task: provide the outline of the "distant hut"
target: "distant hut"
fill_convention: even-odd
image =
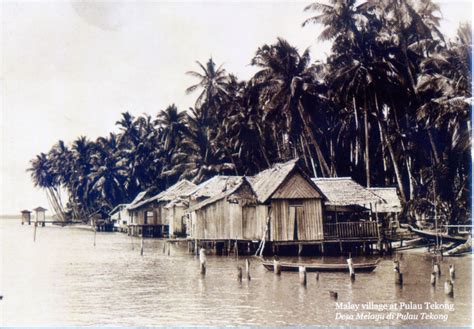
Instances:
[[[113,224],[116,231],[122,232],[126,232],[128,227],[129,226],[127,226],[130,221],[130,216],[128,208],[129,204],[119,204],[110,211],[108,215],[110,219]]]
[[[228,176],[224,179],[220,176],[215,176],[221,178],[215,179],[214,177],[213,182],[205,184],[206,188],[206,193],[212,193],[211,185],[215,188],[219,186],[218,182],[228,181],[224,188],[216,190],[213,196],[202,201],[189,208],[189,212],[194,213],[192,225],[193,238],[200,240],[224,241],[235,240],[233,241],[242,240],[250,241],[256,238],[258,234],[256,231],[262,232],[263,228],[255,228],[255,207],[257,203],[257,198],[250,183],[245,177],[233,176]]]
[[[24,225],[24,223],[28,223],[28,225],[31,225],[31,211],[27,210],[22,210],[21,213],[22,215],[21,220],[22,218],[21,224]]]
[[[46,217],[45,216],[45,212],[48,210],[40,206],[32,210],[36,211],[35,212],[35,221],[43,226],[45,226]]]
[[[186,180],[181,180],[166,190],[154,196],[137,203],[128,208],[134,215],[135,222],[133,223],[132,234],[143,230],[143,234],[148,236],[161,237],[169,235],[169,225],[165,206],[170,202],[177,198],[186,194],[197,186],[196,185]]]
[[[379,220],[382,224],[383,229],[387,230],[387,234],[394,234],[399,227],[399,215],[402,210],[401,202],[397,192],[397,188],[393,187],[376,187],[367,189],[384,200],[385,202],[376,204],[374,212],[378,214]]]

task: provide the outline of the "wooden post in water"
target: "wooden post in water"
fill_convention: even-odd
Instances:
[[[349,268],[349,274],[352,281],[356,280],[355,279],[355,270],[354,272],[353,262],[351,256],[348,257],[351,257],[347,259],[347,263]]]
[[[142,231],[141,240],[141,244],[140,255],[143,256],[144,248],[144,236]]]
[[[434,272],[431,273],[430,281],[432,286],[435,286],[436,284],[436,273]]]
[[[438,276],[441,276],[441,268],[439,263],[435,263],[433,266],[433,270],[436,274],[437,273]]]
[[[306,286],[307,283],[306,268],[305,266],[299,266],[299,280],[301,285]]]
[[[315,275],[316,281],[319,281],[319,272],[316,272],[316,277]]]
[[[93,244],[94,248],[96,245],[96,239],[97,229],[98,228],[94,227],[94,240]]]
[[[338,298],[338,293],[335,291],[329,291],[330,297],[334,298],[336,301]]]
[[[36,220],[34,223],[34,237],[33,241],[35,242],[36,240],[36,236],[37,226],[38,222]]]
[[[249,281],[251,280],[250,271],[250,260],[247,258],[245,261],[246,270],[247,280]]]
[[[279,261],[275,260],[273,261],[274,273],[277,275],[281,275],[281,266]]]
[[[395,274],[395,283],[401,286],[403,285],[403,274],[398,271],[396,271]]]
[[[207,260],[206,255],[206,250],[203,248],[202,247],[199,251],[200,269],[201,276],[206,274],[206,264]]]
[[[446,280],[445,283],[444,287],[444,291],[447,296],[452,297],[454,296],[454,286],[451,280]]]
[[[164,255],[166,252],[166,242],[164,242],[163,245],[163,250],[162,251]]]
[[[393,263],[393,267],[395,272],[400,272],[400,264],[399,260],[394,260]]]
[[[241,284],[242,280],[242,267],[238,266],[237,269],[237,282],[238,280]]]
[[[449,272],[451,281],[454,281],[455,277],[455,268],[454,264],[450,264],[449,267]]]
[[[166,242],[168,248],[167,253],[168,256],[170,256],[171,243],[170,242]]]

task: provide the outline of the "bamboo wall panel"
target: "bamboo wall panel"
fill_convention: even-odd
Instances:
[[[229,237],[233,239],[242,239],[242,228],[243,212],[242,207],[238,204],[230,203],[229,202],[227,206],[229,210],[229,221],[228,225],[225,225],[230,227],[230,231],[228,236],[225,237]]]
[[[288,200],[272,200],[272,205],[271,228],[271,240],[276,241],[287,241],[288,239],[287,235],[288,229],[288,216],[289,212],[288,207]]]
[[[243,238],[252,240],[256,240],[261,238],[261,231],[259,223],[257,219],[256,212],[256,206],[248,206],[243,208],[243,217],[242,215],[243,223]]]
[[[295,172],[291,177],[284,182],[272,196],[272,199],[303,199],[322,198],[319,192],[314,188],[312,184],[307,181],[299,172]]]
[[[298,234],[299,240],[322,240],[324,236],[323,231],[323,224],[322,203],[320,199],[314,199],[312,200],[304,200],[302,209],[303,213],[301,222],[299,223],[298,230]]]

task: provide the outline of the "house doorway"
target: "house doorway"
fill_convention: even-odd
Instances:
[[[298,232],[302,227],[302,222],[304,217],[303,208],[302,204],[294,204],[289,206],[289,224],[288,237],[294,241],[298,241],[300,237]]]

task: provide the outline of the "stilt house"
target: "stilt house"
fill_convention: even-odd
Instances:
[[[324,204],[325,217],[324,234],[325,241],[334,241],[338,242],[346,240],[348,241],[352,240],[377,241],[379,238],[379,230],[374,211],[377,205],[383,205],[385,200],[356,182],[349,177],[339,177],[335,178],[314,178],[312,179],[315,184],[328,199]]]
[[[227,181],[225,187],[217,190],[213,196],[202,201],[189,208],[189,210],[193,215],[192,227],[193,237],[200,240],[211,240],[215,241],[224,240],[251,240],[259,238],[257,232],[262,232],[264,227],[256,227],[255,209],[257,202],[257,197],[248,180],[244,177],[235,176],[231,178],[222,178],[214,179],[214,182],[206,184],[206,194],[211,192],[210,186],[218,187],[217,181],[221,182]]]
[[[22,210],[21,213],[22,214],[21,221],[22,219],[21,223],[23,226],[25,222],[26,223],[29,225],[31,224],[31,211],[27,210]]]
[[[130,216],[128,208],[129,204],[120,204],[115,207],[109,212],[109,217],[113,224],[116,231],[120,231],[121,232],[126,231],[127,227],[130,222]]]
[[[384,200],[386,202],[376,204],[374,211],[377,214],[379,222],[382,224],[382,228],[385,232],[386,236],[387,235],[395,234],[397,229],[399,228],[399,215],[402,210],[401,202],[395,187],[386,187],[382,188],[379,187],[375,188],[369,188],[368,190],[375,194]]]
[[[167,210],[165,207],[168,203],[181,196],[183,196],[196,187],[196,185],[186,180],[181,180],[166,190],[150,198],[144,200],[128,208],[132,212],[135,219],[133,225],[136,229],[132,229],[133,234],[140,234],[139,231],[148,236],[161,237],[169,235],[169,224],[166,212]]]
[[[326,199],[324,195],[302,169],[296,160],[292,160],[285,163],[277,164],[270,168],[261,172],[250,179],[253,188],[258,198],[259,206],[256,217],[257,223],[263,224],[266,232],[265,240],[286,244],[291,244],[297,242],[311,242],[322,241],[324,237],[323,230],[323,204]],[[259,231],[258,236],[263,239],[263,232]]]

